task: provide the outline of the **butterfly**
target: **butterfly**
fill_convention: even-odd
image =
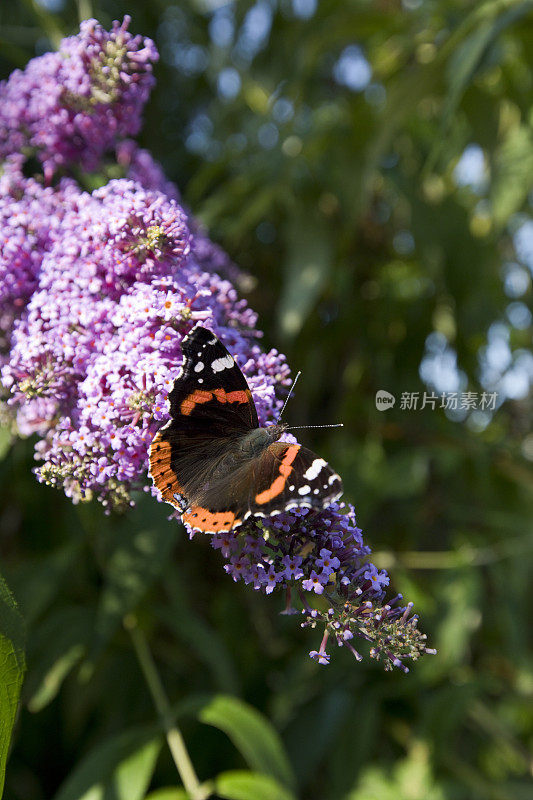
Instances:
[[[342,493],[342,480],[322,458],[300,445],[278,440],[288,426],[281,424],[260,427],[253,397],[243,374],[232,356],[214,334],[198,325],[182,340],[183,364],[169,396],[170,420],[154,437],[149,451],[149,473],[162,498],[181,512],[183,521],[195,529],[208,533],[233,530],[251,516],[267,517],[298,507],[320,509],[338,499]]]

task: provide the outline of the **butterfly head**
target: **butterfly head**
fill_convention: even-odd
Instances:
[[[267,427],[263,429],[268,435],[269,440],[269,444],[278,440],[288,427],[288,425],[284,423],[279,423]]]
[[[272,443],[278,440],[285,429],[285,425],[282,424],[278,425],[274,425],[264,428],[256,428],[250,431],[243,439],[241,443],[241,448],[250,457],[258,456]]]

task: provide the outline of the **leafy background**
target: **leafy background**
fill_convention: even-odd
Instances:
[[[6,779],[7,800],[180,800],[177,779],[124,618],[144,631],[200,779],[216,779],[216,796],[235,798],[326,798],[350,800],[527,800],[533,792],[533,664],[531,646],[532,471],[531,384],[531,192],[533,175],[533,3],[508,0],[373,0],[262,0],[230,4],[209,0],[180,2],[27,0],[0,7],[0,72],[5,76],[76,29],[79,17],[95,16],[104,24],[131,13],[133,31],[154,37],[162,56],[141,139],[180,187],[187,203],[249,276],[241,288],[259,314],[267,345],[280,347],[303,376],[287,416],[296,425],[344,421],[343,430],[308,431],[304,439],[339,469],[379,566],[391,569],[394,587],[413,600],[438,655],[415,664],[409,675],[385,673],[374,663],[357,664],[341,650],[326,669],[306,657],[316,640],[279,612],[283,602],[232,583],[206,541],[189,542],[155,502],[143,500],[125,519],[107,519],[92,505],[79,508],[33,480],[31,442],[2,447],[0,566],[25,621],[27,671]],[[430,391],[498,391],[498,410],[448,415],[441,409],[401,410],[400,394]],[[2,590],[0,677],[22,668],[22,624],[7,588]],[[377,412],[373,396],[381,388],[397,395],[395,409]],[[2,702],[2,725],[13,707]]]

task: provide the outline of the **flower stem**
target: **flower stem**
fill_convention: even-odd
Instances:
[[[77,0],[78,11],[79,21],[80,23],[84,20],[92,18],[94,15],[91,0]]]
[[[124,620],[124,625],[130,634],[135,652],[165,733],[169,749],[185,789],[192,800],[202,800],[206,796],[200,784],[181,733],[174,721],[171,707],[145,636],[140,628],[134,615],[128,615]]]

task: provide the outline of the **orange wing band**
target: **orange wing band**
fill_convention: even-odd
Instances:
[[[223,389],[215,389],[214,391],[196,390],[185,398],[182,402],[180,408],[182,414],[186,416],[190,415],[194,409],[196,405],[208,402],[214,398],[221,403],[247,403],[251,401],[251,394],[249,390],[240,390],[227,392]]]
[[[149,472],[157,489],[161,492],[162,498],[181,511],[182,507],[175,496],[176,494],[182,496],[184,491],[171,467],[171,449],[170,444],[161,437],[159,432],[154,438],[150,447],[149,458]]]
[[[212,512],[199,506],[194,506],[182,516],[183,521],[192,527],[201,531],[209,533],[215,533],[221,531],[228,531],[237,525],[242,521],[236,518],[234,513],[229,511],[223,512]]]
[[[279,474],[268,488],[255,496],[255,502],[259,504],[264,504],[269,502],[281,493],[284,489],[288,478],[292,471],[291,465],[300,449],[300,445],[290,445],[287,450],[281,462],[279,469]]]
[[[194,409],[196,405],[208,402],[212,399],[213,393],[209,391],[200,390],[196,390],[181,402],[181,413],[184,415],[190,415]]]

